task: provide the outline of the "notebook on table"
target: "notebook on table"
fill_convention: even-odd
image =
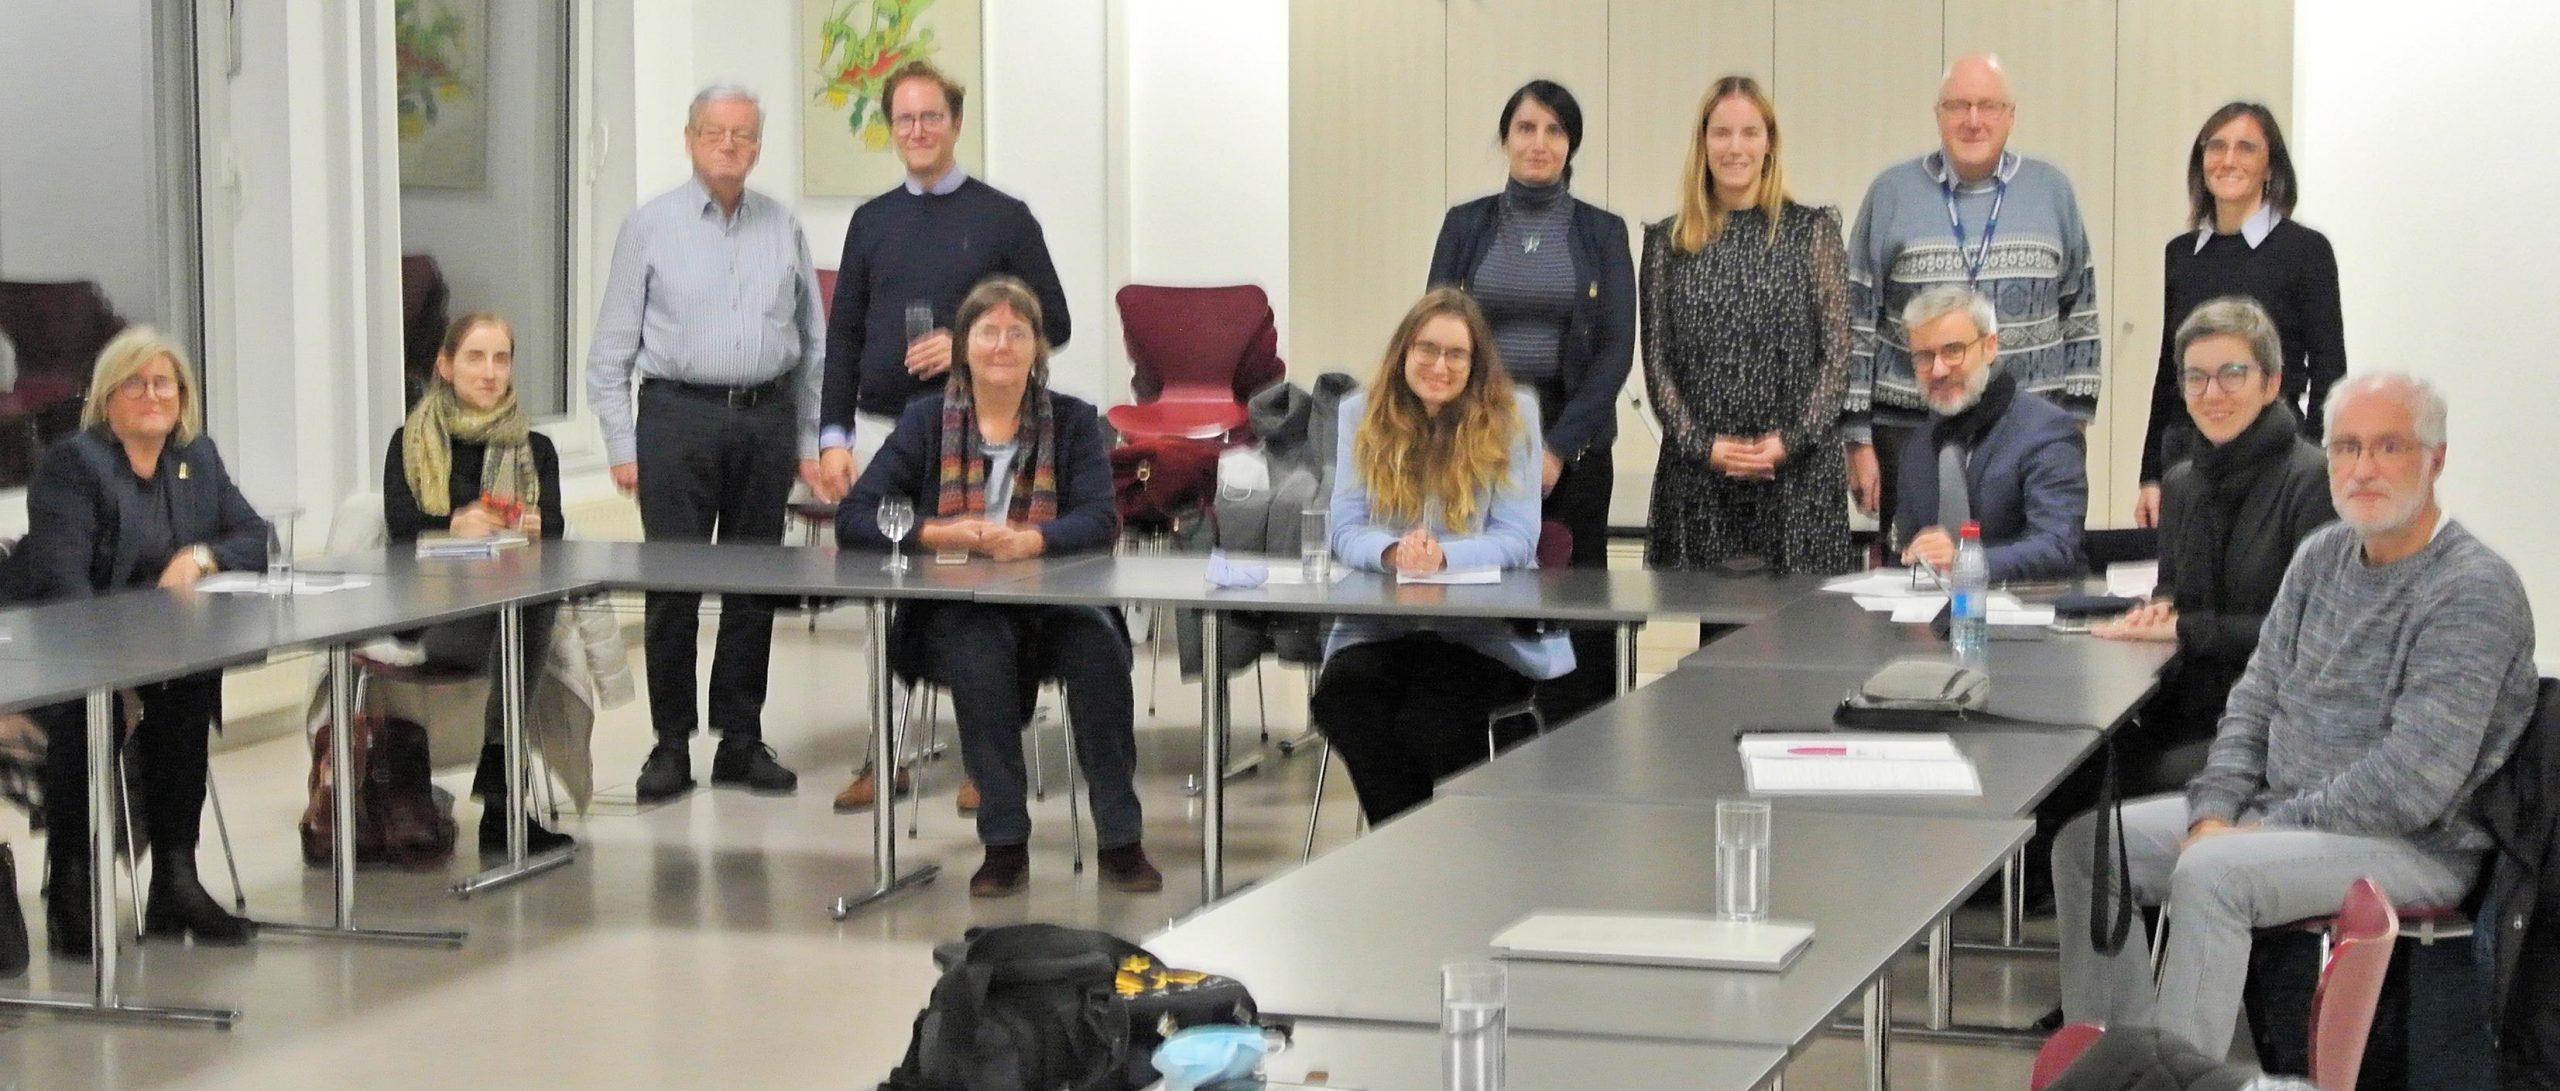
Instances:
[[[1537,910],[1494,935],[1490,945],[1499,958],[1747,970],[1781,972],[1808,947],[1815,931],[1809,924],[1773,920],[1742,922],[1704,915]]]

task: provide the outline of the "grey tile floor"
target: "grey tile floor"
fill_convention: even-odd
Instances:
[[[571,867],[468,902],[449,897],[446,884],[478,866],[468,844],[477,805],[460,804],[466,846],[449,868],[430,874],[368,869],[358,882],[364,923],[468,928],[462,949],[413,949],[272,936],[245,950],[156,943],[125,947],[127,995],[169,1002],[218,1002],[247,1010],[229,1032],[34,1017],[0,1023],[0,1088],[872,1088],[897,1060],[933,979],[928,948],[971,925],[1041,920],[1105,928],[1140,939],[1196,906],[1197,810],[1181,790],[1197,759],[1197,690],[1139,658],[1141,773],[1151,851],[1169,880],[1161,896],[1110,894],[1071,870],[1062,791],[1035,805],[1032,887],[1022,898],[972,902],[964,887],[979,856],[970,824],[952,810],[957,756],[926,766],[919,838],[902,843],[906,859],[943,863],[943,879],[837,923],[824,906],[868,877],[870,819],[831,813],[865,721],[858,613],[827,614],[813,634],[787,620],[776,635],[769,739],[803,777],[798,795],[774,799],[706,789],[654,810],[571,822],[587,849]],[[226,751],[214,758],[254,916],[326,919],[328,875],[301,867],[295,840],[307,758],[289,738]],[[1261,711],[1249,677],[1235,688],[1237,749],[1265,754],[1262,772],[1230,786],[1230,880],[1249,881],[1295,865],[1315,777],[1313,750],[1286,757],[1260,742]],[[2031,1056],[2021,1049],[1902,1044],[1892,1056],[1895,1087],[1950,1090],[2024,1087]],[[2055,990],[2051,960],[1960,958],[1958,1019],[2021,1021],[2050,1006]],[[627,787],[649,742],[642,703],[601,716],[594,744],[600,785]],[[1857,1041],[1831,1037],[1810,1045],[1788,1071],[1790,1089],[1859,1087]],[[1272,666],[1263,681],[1274,739],[1303,729],[1304,675]],[[36,918],[41,849],[12,813],[0,825],[20,853],[20,903]],[[1342,775],[1329,781],[1321,848],[1353,837],[1356,810]],[[1695,638],[1685,622],[1650,629],[1640,666],[1666,670]],[[37,963],[25,984],[79,986],[86,968],[45,959],[39,926]],[[1904,1012],[1922,1011],[1921,960],[1914,955],[1897,970]],[[201,862],[218,895],[229,895],[209,829]],[[1042,732],[1052,783],[1062,786],[1063,750],[1053,730]],[[438,781],[460,793],[469,770],[455,769]],[[696,745],[697,776],[707,776],[710,745]]]

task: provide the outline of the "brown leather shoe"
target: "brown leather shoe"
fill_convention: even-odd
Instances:
[[[870,809],[876,802],[876,787],[873,769],[867,764],[850,783],[835,797],[834,808],[838,813],[855,812]],[[897,793],[902,797],[912,794],[912,770],[902,767],[895,779]]]
[[[1101,884],[1117,891],[1135,893],[1150,893],[1162,891],[1164,884],[1163,874],[1150,862],[1140,843],[1134,842],[1126,845],[1101,850],[1096,854]]]
[[[1027,845],[986,846],[984,862],[971,878],[969,888],[972,897],[988,898],[1009,896],[1021,893],[1027,887],[1028,865]]]
[[[980,808],[981,802],[980,792],[973,779],[964,777],[955,797],[956,810],[963,815],[972,814]]]

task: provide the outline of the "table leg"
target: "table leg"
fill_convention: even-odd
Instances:
[[[1221,616],[1216,610],[1200,611],[1202,658],[1202,713],[1203,751],[1200,777],[1202,808],[1202,906],[1217,902],[1223,894],[1224,775],[1227,759],[1227,723],[1226,680],[1221,665]]]
[[[1636,637],[1640,622],[1626,621],[1618,624],[1616,634],[1616,645],[1618,665],[1617,695],[1621,697],[1628,695],[1636,688],[1637,673],[1636,658]]]
[[[1889,965],[1878,974],[1868,988],[1864,1003],[1864,1040],[1868,1091],[1885,1091],[1889,1086],[1888,1063],[1892,1031],[1891,970]]]
[[[456,930],[416,930],[360,928],[355,922],[355,822],[352,732],[356,724],[352,706],[353,670],[349,645],[332,645],[325,651],[331,732],[333,920],[329,925],[258,922],[260,932],[402,944],[461,945],[466,934]]]
[[[113,835],[117,818],[112,690],[95,690],[85,695],[85,731],[88,743],[89,831],[91,898],[92,989],[90,997],[23,995],[0,996],[0,1011],[20,1010],[49,1011],[61,1014],[204,1025],[226,1030],[242,1016],[237,1009],[174,1007],[124,1001],[116,995],[117,935],[113,925],[116,892]]]
[[[938,874],[938,866],[928,863],[900,876],[896,861],[896,826],[898,751],[894,737],[895,698],[889,655],[889,602],[883,598],[868,602],[868,623],[870,631],[871,719],[871,762],[880,790],[875,797],[873,833],[873,888],[862,894],[837,898],[829,908],[833,919],[843,920],[856,909],[911,887],[930,883]]]
[[[1931,928],[1928,939],[1929,1009],[1927,1026],[1932,1030],[1947,1030],[1952,1024],[1952,988],[1953,918],[1949,916],[1940,918]]]
[[[525,775],[529,746],[525,731],[526,688],[522,666],[524,655],[521,606],[511,603],[499,609],[499,670],[506,799],[510,805],[507,820],[507,863],[469,877],[451,888],[454,895],[464,898],[510,884],[567,864],[576,855],[576,845],[564,846],[528,860],[527,851],[529,837]]]

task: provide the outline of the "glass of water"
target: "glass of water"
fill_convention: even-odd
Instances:
[[[876,513],[877,525],[891,545],[891,557],[881,566],[885,571],[902,572],[908,570],[909,565],[901,550],[903,536],[913,528],[915,516],[912,501],[899,495],[882,498]]]
[[[1329,548],[1329,509],[1320,505],[1303,508],[1300,514],[1299,540],[1302,576],[1309,584],[1324,584],[1328,576]]]
[[[935,327],[934,311],[930,303],[920,300],[907,303],[904,312],[904,326],[908,342],[912,344],[932,332]]]
[[[1443,1091],[1502,1091],[1506,1084],[1505,1046],[1507,1034],[1508,969],[1502,962],[1464,961],[1443,964],[1442,976]]]
[[[1719,799],[1716,805],[1716,877],[1718,888],[1718,914],[1727,919],[1748,922],[1766,921],[1770,911],[1771,854],[1771,805],[1766,799]]]
[[[261,581],[261,590],[270,595],[284,595],[292,593],[294,582],[294,531],[298,511],[288,510],[272,514],[267,518],[266,555],[266,569]]]

